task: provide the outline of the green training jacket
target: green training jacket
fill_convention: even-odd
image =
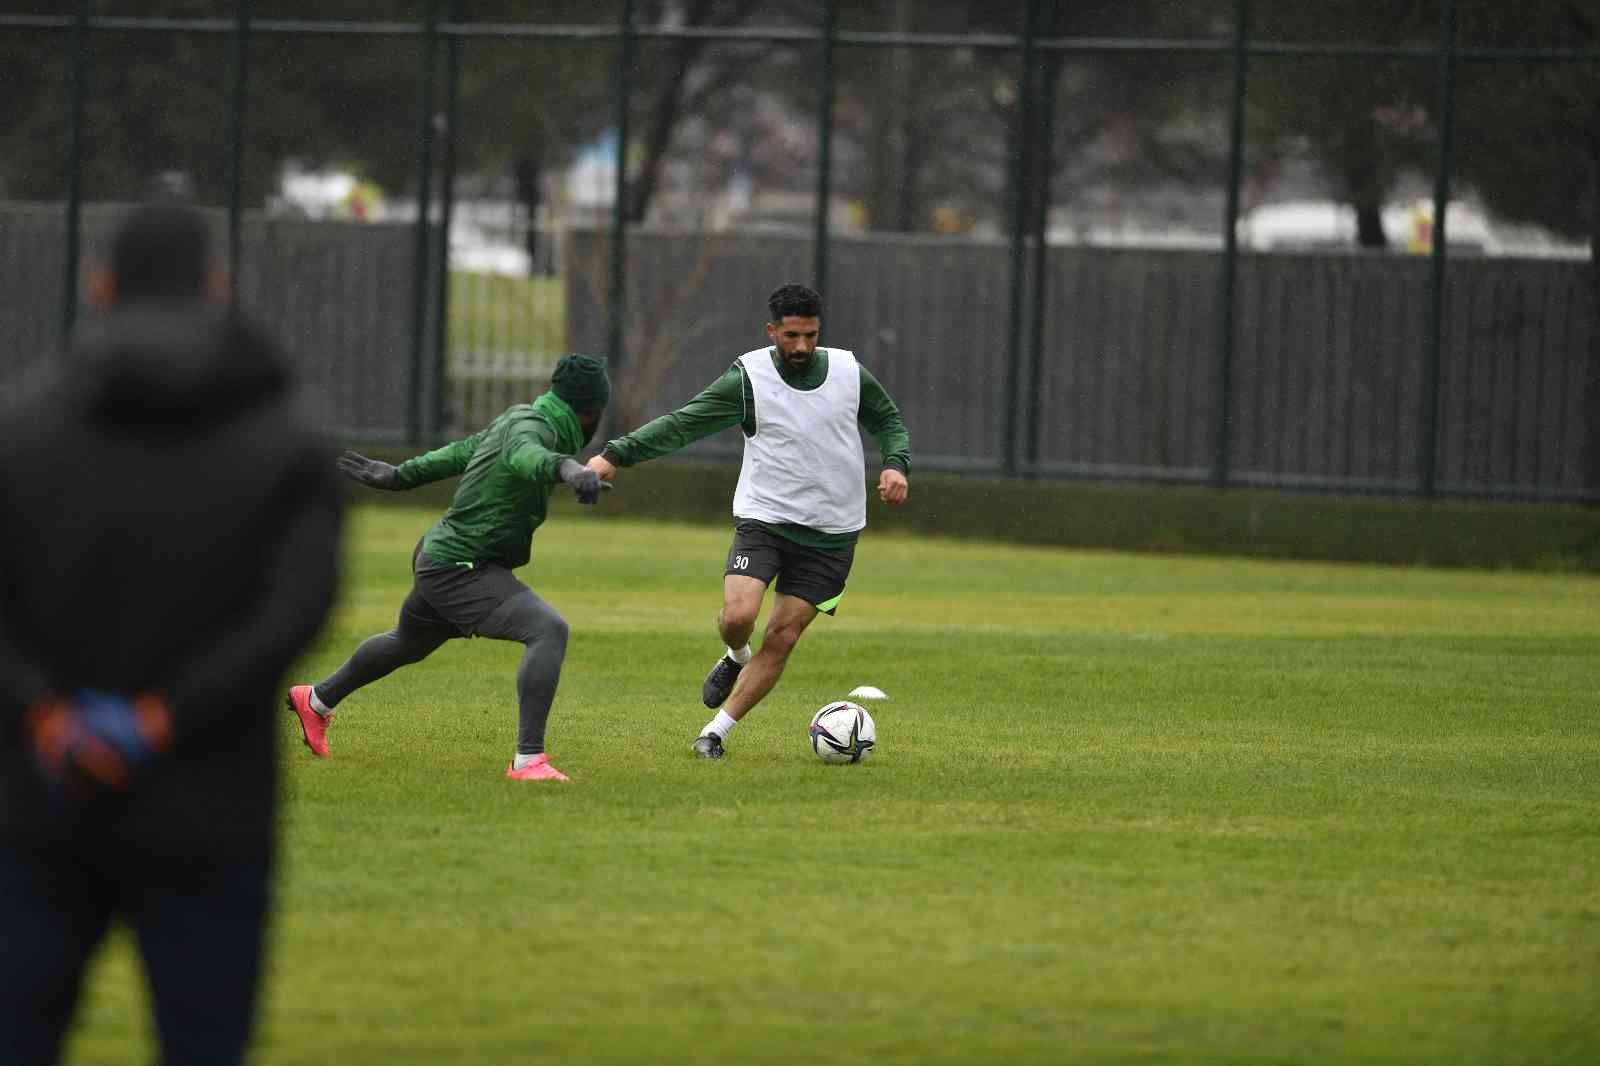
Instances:
[[[738,425],[747,437],[756,432],[754,393],[741,366],[736,360],[726,372],[680,408],[606,444],[602,456],[620,468],[667,455],[716,432]],[[859,426],[875,439],[883,458],[883,465],[909,475],[909,434],[893,399],[858,360],[860,379]],[[830,534],[799,525],[757,523],[779,536],[811,547],[842,547],[856,542],[858,533]],[[828,365],[827,350],[819,346],[808,369],[790,373],[772,348],[768,350],[783,380],[791,387],[804,392],[819,387],[826,378]]]
[[[450,507],[425,535],[423,550],[436,560],[453,563],[497,563],[513,569],[530,561],[532,534],[545,521],[550,490],[560,479],[557,470],[561,459],[570,457],[585,444],[574,410],[552,392],[545,392],[531,404],[513,405],[478,433],[402,463],[398,468],[399,483],[407,489],[453,476],[461,477]]]

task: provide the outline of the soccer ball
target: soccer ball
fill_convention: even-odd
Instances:
[[[875,723],[869,713],[858,704],[846,701],[836,701],[821,708],[812,718],[809,727],[809,740],[814,751],[825,763],[859,763],[873,752],[875,745]]]

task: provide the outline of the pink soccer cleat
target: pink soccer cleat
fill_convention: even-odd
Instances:
[[[508,779],[519,780],[529,780],[569,781],[569,777],[550,765],[547,754],[539,754],[521,769],[515,769],[515,761],[509,764],[505,775]]]
[[[299,719],[305,744],[316,757],[329,758],[329,747],[326,734],[331,713],[326,718],[318,714],[310,705],[311,685],[298,685],[290,688],[286,700],[286,705]]]

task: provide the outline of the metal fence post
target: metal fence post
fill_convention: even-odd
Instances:
[[[837,29],[837,0],[824,0],[822,12],[822,32],[819,79],[818,128],[819,142],[818,175],[816,191],[813,281],[814,287],[826,297],[828,281],[832,159],[832,139],[835,86],[835,40]]]
[[[629,232],[631,183],[628,173],[632,94],[639,90],[639,53],[645,41],[705,39],[788,48],[817,46],[817,107],[819,144],[814,225],[814,276],[819,289],[830,288],[832,179],[839,145],[835,143],[840,49],[943,49],[965,47],[996,52],[1003,63],[1020,60],[1017,99],[1008,102],[1006,182],[1017,199],[1002,206],[1002,225],[1010,228],[1007,306],[984,308],[1007,318],[984,323],[984,329],[1008,333],[1006,380],[998,385],[997,409],[983,415],[991,440],[983,457],[974,456],[964,440],[953,467],[1000,456],[999,467],[1010,476],[1101,476],[1144,480],[1177,477],[1227,488],[1243,485],[1389,493],[1427,499],[1448,495],[1594,502],[1593,487],[1565,467],[1553,472],[1544,464],[1545,450],[1534,452],[1531,478],[1515,466],[1509,483],[1457,468],[1454,457],[1463,432],[1444,387],[1459,384],[1454,358],[1464,339],[1453,334],[1457,325],[1485,343],[1495,341],[1483,323],[1455,321],[1465,289],[1451,290],[1449,284],[1470,280],[1484,271],[1455,260],[1448,233],[1461,224],[1448,216],[1459,152],[1456,110],[1461,104],[1460,70],[1472,63],[1581,64],[1587,70],[1600,63],[1600,47],[1493,47],[1462,40],[1465,5],[1459,0],[1439,0],[1438,36],[1431,42],[1352,44],[1342,41],[1252,41],[1249,0],[1231,0],[1232,34],[1186,38],[1056,37],[1052,0],[1025,0],[1022,33],[911,33],[908,24],[891,33],[859,32],[840,27],[840,0],[818,0],[816,20],[806,27],[709,26],[649,23],[637,0],[620,0],[619,22],[605,26],[547,25],[532,21],[460,22],[460,0],[422,0],[404,20],[334,19],[321,20],[255,19],[252,0],[238,0],[224,16],[154,17],[101,14],[93,0],[72,0],[51,14],[0,13],[0,30],[46,31],[63,81],[57,98],[64,141],[56,151],[66,168],[61,187],[63,215],[43,217],[38,224],[65,234],[57,278],[36,278],[14,263],[9,277],[26,277],[28,320],[15,329],[5,322],[16,348],[42,342],[67,344],[83,311],[83,264],[95,245],[94,214],[84,201],[94,199],[93,116],[88,115],[88,99],[100,77],[101,30],[124,33],[209,35],[229,51],[224,121],[225,155],[219,198],[226,203],[230,299],[236,304],[241,297],[242,225],[252,183],[244,171],[252,156],[249,118],[260,103],[247,97],[250,87],[261,82],[260,66],[249,63],[252,44],[260,37],[336,36],[351,40],[416,37],[420,44],[417,209],[415,232],[400,237],[415,237],[414,293],[406,294],[403,279],[398,292],[411,297],[414,319],[399,307],[400,324],[411,327],[409,359],[390,343],[373,369],[412,383],[396,396],[392,414],[385,412],[382,433],[421,439],[438,430],[452,411],[446,381],[450,359],[448,233],[454,210],[453,180],[461,148],[448,142],[435,148],[432,141],[448,133],[459,134],[460,53],[467,38],[617,42],[619,50],[613,70],[601,70],[616,84],[615,208],[611,222],[608,322],[595,319],[594,350],[608,350],[619,365],[626,360],[629,288],[628,253],[640,246],[641,234]],[[1213,392],[1204,411],[1191,402],[1181,413],[1210,427],[1215,422],[1214,455],[1201,455],[1197,464],[1187,451],[1181,469],[1161,459],[1153,466],[1139,462],[1137,441],[1112,460],[1045,462],[1049,397],[1039,388],[1050,381],[1052,350],[1046,342],[1053,267],[1049,235],[1054,97],[1044,91],[1057,77],[1056,61],[1068,54],[1202,54],[1231,62],[1230,142],[1227,148],[1223,256],[1209,264],[1218,285],[1216,309],[1201,307],[1199,326],[1215,330],[1214,365],[1196,369],[1203,379],[1195,393]],[[1238,226],[1248,132],[1244,124],[1252,64],[1260,57],[1292,59],[1299,56],[1435,63],[1436,172],[1432,200],[1434,218],[1428,270],[1411,279],[1428,286],[1415,297],[1403,296],[1406,308],[1422,301],[1421,336],[1415,363],[1399,363],[1417,392],[1409,409],[1398,394],[1384,406],[1365,444],[1354,435],[1352,411],[1358,402],[1356,386],[1328,385],[1341,390],[1343,423],[1327,427],[1342,434],[1327,449],[1343,448],[1342,467],[1325,474],[1308,454],[1303,432],[1299,444],[1285,436],[1283,426],[1268,422],[1253,434],[1253,420],[1271,399],[1270,389],[1252,390],[1257,371],[1240,363],[1249,337],[1236,336],[1250,320],[1252,336],[1260,329],[1263,348],[1286,343],[1264,331],[1280,320],[1275,309],[1262,303],[1262,296],[1240,281],[1251,255]],[[1502,437],[1511,440],[1514,453],[1525,431],[1540,434],[1538,446],[1564,456],[1584,429],[1546,423],[1543,398],[1550,388],[1566,389],[1571,376],[1585,373],[1583,366],[1568,366],[1560,329],[1576,327],[1558,315],[1571,313],[1564,294],[1536,305],[1511,292],[1506,296],[1518,318],[1541,324],[1540,366],[1563,378],[1540,378],[1533,404],[1519,406],[1511,414],[1507,434],[1489,433],[1494,470],[1500,469]],[[1401,345],[1407,336],[1395,333],[1391,315],[1369,323],[1387,344]],[[1367,328],[1360,305],[1340,303],[1332,312]],[[437,99],[441,60],[450,80],[448,103]],[[1281,398],[1298,386],[1282,375],[1269,383]],[[1498,389],[1498,378],[1471,381],[1477,396]],[[1363,261],[1360,275],[1384,276],[1383,263]],[[1282,324],[1288,328],[1305,309],[1286,304]],[[1292,281],[1293,268],[1274,259],[1272,273]],[[1269,362],[1260,369],[1264,375],[1295,368]],[[1318,343],[1336,358],[1337,341],[1330,337]],[[442,198],[440,216],[430,212],[433,196]],[[575,309],[598,314],[598,301]],[[394,308],[384,312],[384,324],[393,326]],[[1233,458],[1240,458],[1240,473],[1230,470]],[[1267,460],[1257,470],[1256,450]],[[1382,380],[1361,387],[1384,388]],[[1266,455],[1276,443],[1275,459]]]
[[[1028,192],[1035,137],[1033,97],[1037,31],[1041,0],[1026,0],[1024,31],[1022,41],[1018,87],[1017,150],[1012,172],[1013,204],[1011,255],[1011,287],[1008,329],[1009,375],[1008,402],[1005,417],[1003,468],[1008,477],[1018,474],[1019,416],[1025,405],[1023,376],[1024,346],[1023,329],[1025,307],[1026,236],[1028,225]]]
[[[437,271],[432,359],[434,400],[427,429],[436,436],[445,423],[449,357],[450,261],[450,230],[452,225],[459,117],[460,44],[458,36],[446,35],[446,97],[440,182],[441,212],[438,246]],[[449,0],[447,16],[452,22],[459,17],[459,0]]]
[[[437,0],[425,0],[419,59],[419,92],[417,192],[417,219],[415,224],[413,291],[414,304],[410,374],[411,399],[408,416],[408,441],[414,445],[423,439],[425,408],[424,369],[427,344],[428,286],[430,258],[429,223],[431,192],[435,50],[437,41]]]
[[[68,131],[65,259],[61,319],[61,347],[68,343],[76,320],[80,255],[82,180],[82,127],[87,78],[88,53],[87,48],[88,24],[92,0],[81,0],[73,22],[68,118]]]
[[[1232,436],[1233,369],[1236,277],[1238,260],[1237,227],[1243,166],[1245,100],[1247,89],[1248,0],[1236,0],[1231,52],[1232,68],[1229,163],[1224,224],[1222,272],[1219,288],[1217,354],[1218,393],[1217,438],[1212,480],[1217,490],[1228,487]]]
[[[626,289],[626,269],[625,246],[628,209],[626,171],[632,79],[631,69],[635,64],[637,37],[635,23],[635,0],[623,0],[620,13],[619,48],[615,73],[615,110],[616,138],[614,198],[611,238],[610,297],[608,310],[607,359],[614,370],[625,362],[624,339]]]
[[[1024,471],[1031,476],[1039,458],[1043,403],[1041,392],[1044,321],[1048,272],[1048,226],[1053,184],[1053,138],[1055,118],[1056,69],[1060,61],[1060,53],[1046,52],[1042,58],[1038,81],[1037,143],[1032,159],[1036,176],[1033,186],[1033,207],[1030,227],[1034,242],[1033,253],[1031,307],[1028,335],[1025,392],[1029,398],[1026,445],[1024,452]],[[1055,0],[1042,0],[1052,16]],[[1053,17],[1043,24],[1055,26]]]
[[[1436,495],[1439,391],[1444,325],[1447,205],[1450,193],[1450,171],[1454,163],[1453,148],[1456,48],[1456,0],[1441,0],[1440,24],[1438,121],[1439,127],[1438,159],[1433,202],[1432,242],[1427,337],[1421,393],[1422,410],[1419,425],[1419,493],[1425,499]]]
[[[227,130],[228,277],[230,306],[237,306],[241,255],[240,226],[242,191],[242,160],[243,150],[244,96],[248,78],[248,39],[250,31],[251,0],[238,0],[230,57],[230,76]]]

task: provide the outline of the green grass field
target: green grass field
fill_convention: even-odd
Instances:
[[[693,758],[701,677],[719,651],[712,628],[728,531],[594,519],[561,502],[524,577],[572,622],[572,641],[549,737],[568,786],[502,781],[515,736],[512,678],[519,647],[465,641],[348,699],[334,722],[330,762],[313,761],[285,714],[284,854],[278,916],[254,1062],[260,1064],[559,1063],[1596,1063],[1600,1051],[1600,581],[1582,577],[1271,563],[1076,552],[866,535],[840,616],[813,624],[777,691],[733,733],[721,764]],[[366,635],[387,628],[407,587],[406,559],[431,512],[364,509],[353,514],[343,607],[296,677],[320,679]],[[95,970],[69,1062],[142,1062],[149,1044],[136,965],[122,936]],[[821,765],[803,741],[810,712],[863,682],[880,686],[878,753],[860,767]]]

